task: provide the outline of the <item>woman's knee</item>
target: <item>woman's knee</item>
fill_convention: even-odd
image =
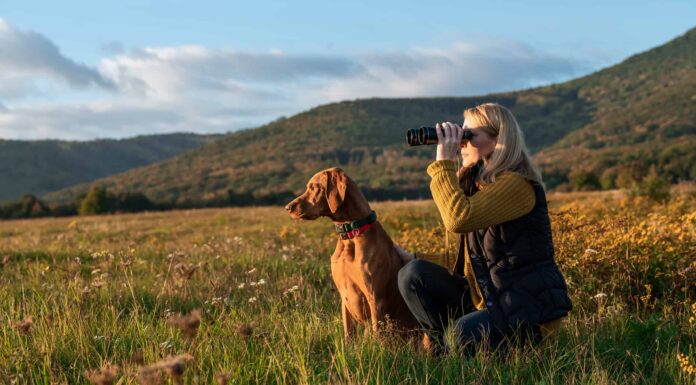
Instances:
[[[402,295],[408,291],[412,287],[414,283],[421,282],[423,273],[426,269],[425,263],[426,265],[427,261],[422,260],[418,259],[414,259],[405,264],[398,272],[398,286],[400,291]]]

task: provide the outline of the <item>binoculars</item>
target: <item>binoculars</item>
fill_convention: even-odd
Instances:
[[[407,141],[410,146],[425,145],[430,145],[438,143],[438,139],[435,127],[426,127],[424,126],[419,128],[409,129],[407,132]],[[462,140],[462,143],[471,139],[473,135],[471,129],[464,129]]]

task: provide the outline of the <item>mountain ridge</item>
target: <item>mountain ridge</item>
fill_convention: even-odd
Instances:
[[[219,201],[233,204],[242,195],[248,200],[279,202],[301,190],[309,177],[323,168],[341,165],[373,199],[429,197],[428,182],[425,167],[434,157],[435,147],[409,148],[405,145],[405,129],[440,121],[460,121],[464,108],[493,100],[512,109],[521,125],[528,145],[541,169],[548,187],[560,189],[613,188],[622,184],[627,177],[640,178],[652,163],[672,182],[696,178],[696,95],[696,27],[663,45],[632,56],[617,64],[566,82],[524,90],[468,97],[408,98],[370,98],[327,104],[253,129],[232,133],[211,143],[158,163],[134,169],[95,182],[110,189],[142,191],[153,200],[177,203],[203,201]],[[87,183],[46,195],[49,200],[64,201],[73,199],[88,188]]]
[[[41,195],[82,182],[86,182],[167,158],[209,142],[221,135],[203,135],[188,133],[172,133],[156,135],[142,135],[121,139],[99,139],[84,141],[71,141],[52,139],[26,141],[22,140],[0,139],[0,202],[18,199],[27,194]]]

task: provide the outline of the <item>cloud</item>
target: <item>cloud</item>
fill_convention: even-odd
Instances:
[[[15,98],[34,94],[39,92],[38,81],[43,80],[56,81],[64,83],[73,88],[85,88],[91,86],[108,89],[113,87],[113,83],[106,79],[95,69],[76,62],[64,56],[56,45],[43,35],[34,32],[17,30],[0,18],[0,85],[0,96],[8,98]]]
[[[93,68],[64,57],[54,43],[34,32],[18,32],[2,21],[0,29],[0,94],[6,108],[0,108],[0,137],[29,139],[40,138],[88,139],[98,137],[124,137],[138,134],[182,131],[206,133],[230,131],[258,126],[281,116],[288,116],[318,105],[349,99],[376,97],[469,96],[519,89],[564,80],[594,69],[592,63],[542,52],[518,41],[493,39],[457,42],[446,48],[417,47],[413,49],[338,55],[285,53],[277,50],[265,52],[241,52],[230,49],[213,49],[199,45],[168,47],[148,47],[127,51],[118,43],[107,43],[103,47],[106,56]],[[112,89],[116,91],[92,97],[88,92],[76,102],[60,96],[37,103],[12,104],[12,96],[42,92],[37,79],[42,77],[62,81],[71,92],[83,89]]]
[[[194,90],[198,92],[245,93],[259,91],[263,94],[263,90],[269,88],[279,88],[293,82],[305,82],[349,77],[364,71],[359,63],[349,58],[301,55],[286,55],[280,52],[258,53],[246,53],[229,50],[212,50],[202,46],[184,46],[164,48],[146,48],[102,60],[100,67],[101,72],[112,80],[121,90],[154,98],[169,99],[178,92]]]
[[[474,43],[457,43],[446,49],[436,49],[416,48],[408,52],[392,52],[367,55],[361,59],[364,67],[369,70],[364,75],[346,82],[337,82],[327,85],[324,91],[325,95],[332,100],[344,98],[358,97],[362,94],[389,97],[422,96],[471,96],[519,89],[562,80],[587,71],[591,68],[589,63],[539,52],[529,46],[515,41],[497,40],[487,40]]]

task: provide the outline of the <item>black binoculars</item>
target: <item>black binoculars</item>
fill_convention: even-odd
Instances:
[[[410,146],[425,145],[430,145],[438,143],[438,139],[435,127],[424,127],[409,129],[407,132],[407,141]],[[464,129],[462,140],[462,143],[468,141],[473,137],[471,129]]]

